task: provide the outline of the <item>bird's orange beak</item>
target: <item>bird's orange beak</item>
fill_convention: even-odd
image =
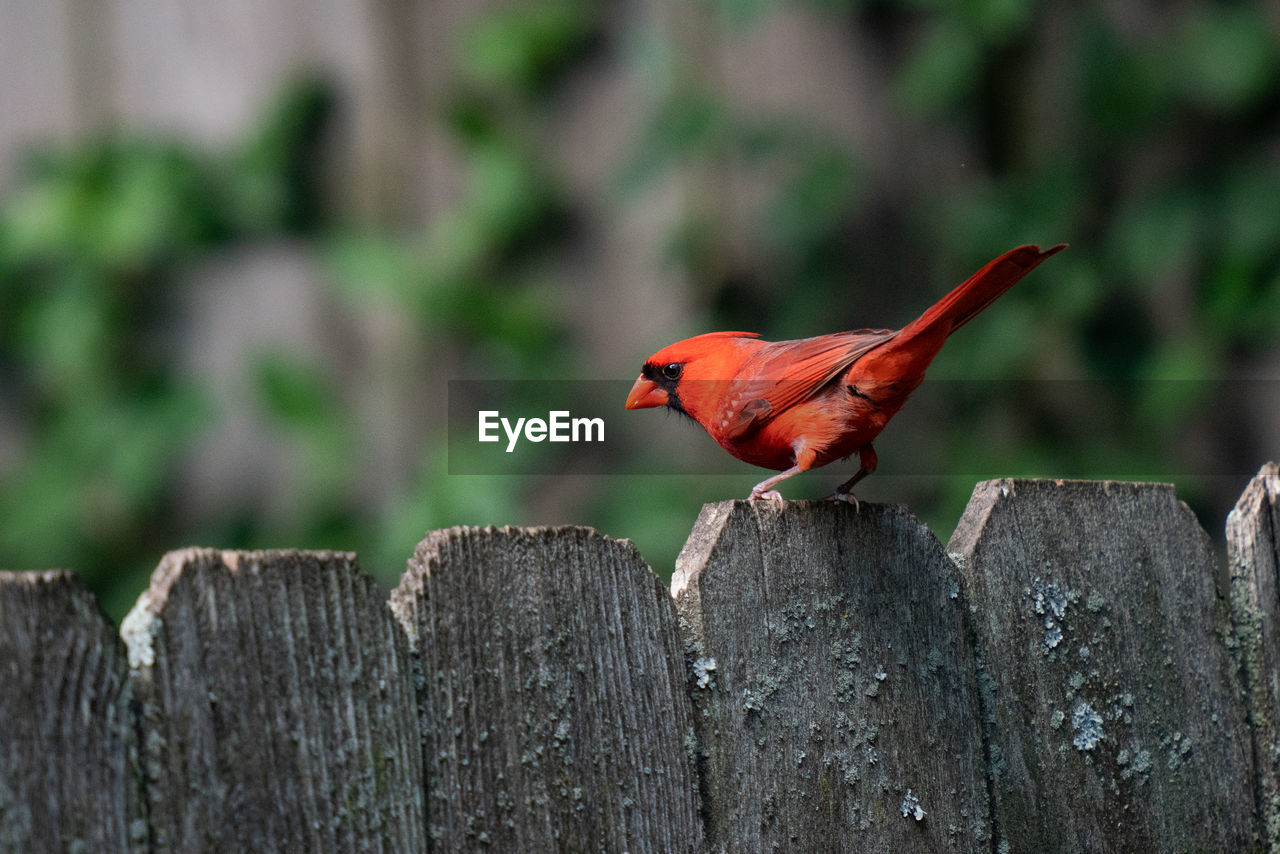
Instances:
[[[667,392],[642,375],[636,381],[627,397],[625,406],[628,410],[632,409],[649,408],[667,405],[669,401]]]

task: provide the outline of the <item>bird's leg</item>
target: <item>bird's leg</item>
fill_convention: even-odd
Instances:
[[[860,469],[854,476],[838,487],[827,499],[843,501],[854,504],[855,508],[860,510],[860,505],[858,500],[851,490],[860,480],[874,472],[878,464],[878,459],[871,444],[867,444],[859,451],[860,463]]]
[[[791,467],[765,480],[753,487],[748,500],[760,500],[783,501],[782,495],[771,487],[784,480],[809,469],[816,455],[813,451],[807,450],[802,439],[798,439],[792,444],[796,452],[796,463]]]
[[[796,465],[773,476],[756,485],[752,490],[749,496],[749,500],[762,500],[782,501],[783,499],[779,491],[769,488],[776,484],[805,470],[798,465]]]

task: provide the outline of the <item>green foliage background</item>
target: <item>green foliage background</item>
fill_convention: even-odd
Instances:
[[[424,529],[453,523],[527,523],[541,486],[523,478],[445,476],[442,440],[426,443],[408,486],[375,502],[355,500],[360,427],[333,376],[296,352],[264,352],[252,366],[257,408],[303,455],[304,484],[284,521],[228,506],[217,521],[196,527],[175,508],[183,451],[223,417],[209,393],[178,372],[161,341],[193,268],[221,251],[283,238],[304,242],[321,259],[335,297],[355,313],[376,305],[409,318],[417,339],[459,356],[475,376],[593,377],[576,330],[554,311],[546,259],[574,240],[575,207],[545,149],[565,82],[613,50],[649,84],[644,131],[615,169],[611,205],[635,204],[679,169],[764,168],[784,177],[749,215],[753,239],[769,256],[768,270],[737,270],[713,209],[670,222],[666,263],[688,280],[697,316],[669,339],[697,330],[748,327],[778,338],[903,321],[959,278],[1016,243],[1070,241],[1073,247],[1001,301],[998,318],[948,344],[934,373],[996,380],[1099,379],[1105,392],[1060,400],[1049,382],[1010,402],[990,383],[954,406],[921,453],[938,462],[940,477],[868,483],[869,498],[909,502],[945,538],[963,506],[975,477],[946,475],[948,459],[993,476],[1123,476],[1137,472],[1250,471],[1280,451],[1231,415],[1249,390],[1218,382],[1274,361],[1280,342],[1280,27],[1265,3],[1182,3],[1150,31],[1133,32],[1092,4],[1053,5],[1022,0],[810,0],[814,12],[881,45],[894,108],[922,134],[958,138],[981,156],[954,185],[896,187],[820,129],[786,115],[739,114],[671,35],[642,29],[602,46],[606,5],[577,0],[541,0],[489,12],[458,37],[456,80],[445,110],[421,118],[445,126],[461,154],[467,193],[456,207],[409,230],[358,223],[321,191],[323,129],[333,120],[331,88],[311,78],[288,87],[241,143],[220,151],[140,132],[39,149],[28,157],[19,187],[0,202],[0,377],[22,453],[0,467],[0,565],[16,568],[63,566],[81,571],[119,618],[164,550],[195,541],[226,547],[286,546],[349,548],[390,584]],[[701,502],[743,494],[760,473],[746,469],[741,478],[576,477],[569,519],[635,539],[658,572],[667,574]],[[697,6],[710,28],[730,35],[750,31],[785,0],[721,0]],[[1213,531],[1244,480],[1186,476],[1178,486]],[[1187,461],[1192,437],[1213,447],[1215,461]],[[794,490],[816,495],[839,471]],[[856,301],[849,294],[875,287],[879,296]]]

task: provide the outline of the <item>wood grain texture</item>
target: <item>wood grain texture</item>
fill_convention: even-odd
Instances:
[[[132,698],[123,646],[92,596],[70,572],[0,573],[0,777],[0,852],[114,852],[142,850],[147,841],[138,769],[136,723],[129,706]]]
[[[137,605],[122,625],[143,713],[143,741],[153,840],[157,851],[410,851],[426,847],[420,751],[408,642],[372,579],[360,572],[351,554],[301,551],[226,552],[194,549],[166,554]]]
[[[999,480],[979,484],[949,545],[962,570],[973,609],[991,764],[997,837],[1019,851],[1247,851],[1255,844],[1251,751],[1237,676],[1225,645],[1226,609],[1214,590],[1217,565],[1206,534],[1169,485],[1103,482]]]
[[[690,749],[693,735],[685,672],[671,599],[630,542],[609,540],[586,528],[525,529],[457,528],[432,533],[419,546],[393,599],[393,607],[414,637],[421,668],[421,699],[432,845],[437,851],[692,852],[702,850],[696,783]]]
[[[934,536],[905,508],[865,504],[860,509],[832,502],[734,502],[706,505],[678,561],[672,587],[692,651],[705,773],[707,832],[713,850],[837,852],[868,851],[990,851],[988,807],[972,656],[954,567]]]
[[[1252,735],[1256,795],[1264,843],[1268,851],[1280,851],[1280,658],[1280,466],[1273,462],[1266,464],[1250,482],[1227,520],[1226,531],[1231,580],[1231,598],[1236,653],[1240,662]]]

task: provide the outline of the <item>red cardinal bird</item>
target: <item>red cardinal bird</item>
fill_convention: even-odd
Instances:
[[[968,322],[1046,258],[1065,248],[1065,243],[1042,252],[1038,246],[1020,246],[996,258],[901,330],[858,330],[789,341],[768,342],[749,332],[706,333],[671,345],[655,353],[645,363],[626,400],[626,409],[667,406],[694,419],[728,452],[747,463],[781,471],[752,488],[750,499],[783,500],[773,486],[796,474],[859,453],[860,470],[828,498],[857,502],[852,487],[876,469],[877,458],[871,443],[923,379],[925,371],[951,333]]]

